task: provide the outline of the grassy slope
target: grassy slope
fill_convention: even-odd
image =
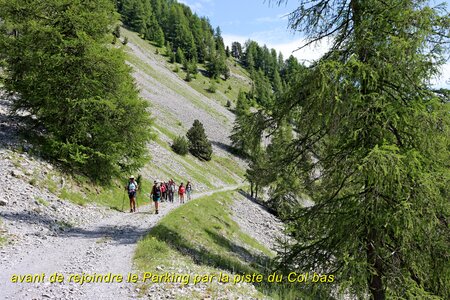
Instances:
[[[228,295],[228,299],[246,298],[259,299],[310,299],[313,287],[292,284],[266,283],[267,276],[272,273],[270,259],[274,257],[274,253],[260,244],[241,230],[238,224],[232,220],[230,207],[234,201],[247,201],[239,192],[223,192],[194,200],[173,211],[163,218],[138,244],[134,259],[138,272],[150,272],[156,274],[170,273],[181,274],[190,274],[189,284],[193,284],[194,275],[209,275],[228,274],[230,279],[228,283],[218,283],[216,278],[207,284],[206,292],[189,291],[176,299],[214,299]],[[239,285],[233,284],[233,275],[244,274],[262,274],[265,278],[262,283],[253,283],[255,288],[248,285]],[[153,283],[140,285],[144,295]],[[166,284],[163,290],[177,287],[177,284]]]
[[[232,103],[235,103],[240,89],[244,91],[249,91],[251,87],[249,75],[247,71],[235,62],[233,58],[228,58],[227,63],[228,67],[229,65],[231,77],[226,81],[221,79],[217,80],[217,89],[215,93],[210,93],[208,89],[210,85],[210,78],[202,75],[206,73],[206,66],[203,64],[198,64],[199,73],[189,82],[186,82],[189,86],[207,97],[224,105],[225,105],[229,99]],[[135,33],[122,28],[122,34],[127,37],[130,41],[144,48],[148,54],[152,56],[159,61],[164,63],[167,69],[174,71],[178,65],[179,72],[176,72],[179,77],[184,80],[186,77],[186,73],[183,69],[181,64],[171,64],[167,62],[167,57],[164,56],[165,48],[158,47],[149,42],[142,39]],[[144,70],[162,83],[168,85],[172,84],[169,82],[164,82],[165,77],[161,74],[154,71],[151,67],[140,62],[138,58],[132,55],[127,56],[131,63],[136,63],[139,68]],[[188,93],[188,90],[183,91],[177,90],[176,93]],[[157,51],[159,54],[155,54]]]
[[[238,193],[225,192],[194,200],[173,211],[164,218],[160,222],[144,239],[139,242],[135,256],[136,264],[140,271],[159,273],[157,267],[163,265],[165,270],[172,270],[178,272],[196,274],[218,274],[222,272],[229,274],[236,273],[265,273],[269,258],[273,256],[272,252],[241,231],[238,225],[231,219],[229,207]],[[187,298],[206,297],[210,296],[214,298],[229,292],[238,293],[239,287],[230,283],[223,285],[213,281],[208,287],[208,295],[186,295]],[[239,294],[248,296],[253,291],[243,289]],[[258,293],[252,297],[261,298],[262,294]]]

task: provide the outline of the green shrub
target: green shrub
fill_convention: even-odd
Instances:
[[[187,72],[186,74],[185,81],[189,82],[192,81],[192,77],[190,72]]]
[[[208,90],[211,93],[215,93],[217,89],[217,84],[215,80],[213,78],[212,80],[211,78],[210,83]]]
[[[121,34],[120,25],[116,25],[114,29],[113,34],[116,38],[120,38],[121,36]]]
[[[182,136],[178,136],[178,137],[174,139],[172,146],[173,151],[178,154],[181,155],[185,155],[188,153],[189,149],[188,142],[186,138]]]

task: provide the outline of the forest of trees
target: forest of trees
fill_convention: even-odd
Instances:
[[[448,56],[449,14],[443,5],[432,6],[428,1],[350,1],[300,1],[299,8],[289,16],[292,29],[305,32],[310,42],[331,38],[332,46],[327,54],[307,68],[295,65],[297,70],[289,81],[280,73],[284,88],[273,105],[267,105],[267,91],[258,91],[255,81],[254,93],[261,97],[255,107],[243,93],[239,97],[236,110],[237,118],[231,138],[235,146],[244,151],[250,162],[247,177],[256,191],[268,186],[272,203],[287,225],[288,231],[295,242],[289,242],[279,254],[279,269],[284,272],[318,270],[324,274],[334,274],[342,293],[354,295],[361,299],[450,299],[449,225],[450,215],[450,94],[448,90],[434,88],[430,83]],[[233,44],[231,54],[241,59],[247,68],[258,68],[257,76],[269,75],[272,85],[272,95],[275,90],[273,65],[255,61],[252,46]],[[328,295],[336,292],[335,287],[322,285],[316,289],[328,289]],[[301,198],[311,201],[311,206],[304,207]]]
[[[200,17],[192,13],[191,9],[187,6],[178,2],[169,0],[116,0],[116,5],[125,26],[138,33],[144,38],[155,43],[160,47],[166,46],[171,62],[177,62],[183,64],[187,62],[191,64],[205,63],[210,77],[215,78],[222,76],[226,79],[229,72],[226,62],[227,55],[220,28],[213,29],[208,19],[204,17]]]
[[[277,53],[275,49],[268,49],[265,45],[261,47],[257,42],[249,40],[243,46],[238,42],[233,42],[230,49],[224,45],[220,27],[213,28],[207,18],[194,15],[190,8],[184,4],[169,0],[116,0],[116,6],[121,15],[124,25],[137,32],[144,38],[155,43],[159,47],[165,47],[170,62],[183,64],[188,74],[188,82],[190,79],[190,75],[196,72],[197,63],[205,64],[208,74],[211,78],[216,79],[221,76],[226,80],[229,76],[230,69],[227,65],[227,58],[232,57],[246,69],[248,70],[254,85],[251,93],[248,97],[262,103],[267,103],[274,99],[274,93],[281,93],[283,87],[287,85],[292,77],[301,67],[296,58],[291,55],[285,62],[281,53]]]

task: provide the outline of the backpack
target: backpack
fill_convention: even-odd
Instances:
[[[185,189],[184,186],[179,188],[179,192],[180,194],[184,194],[185,193]]]
[[[171,192],[175,192],[175,185],[173,184],[170,185],[170,190]]]
[[[161,191],[160,187],[155,187],[154,193],[154,197],[159,198],[161,195]]]
[[[128,185],[127,190],[128,188],[128,192],[132,192],[136,191],[137,184],[132,182],[129,182]]]

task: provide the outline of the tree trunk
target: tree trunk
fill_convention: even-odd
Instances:
[[[372,295],[371,299],[376,300],[385,300],[385,292],[383,287],[382,276],[382,263],[379,257],[376,252],[375,246],[376,240],[374,237],[376,237],[376,233],[372,230],[369,234],[369,238],[366,240],[367,260],[368,263],[375,273],[370,272],[370,277],[368,277],[368,284],[371,295]]]
[[[382,277],[382,262],[380,258],[377,254],[378,234],[373,224],[369,224],[368,226],[366,238],[366,249],[368,268],[367,272],[369,276],[367,277],[369,290],[373,300],[385,300],[385,292]],[[359,59],[362,63],[366,64],[370,55],[370,46],[364,43],[364,39],[365,31],[360,28],[361,22],[364,16],[364,6],[360,5],[364,2],[361,0],[351,0],[350,5],[352,12],[352,19],[354,23],[354,27],[356,38],[356,49]],[[361,78],[361,96],[369,95],[368,78]],[[363,142],[362,146],[367,149],[372,149],[376,143],[373,139],[369,139]],[[366,130],[370,130],[374,124],[367,124]],[[366,177],[365,187],[368,188],[369,182]],[[371,202],[375,200],[370,198],[365,201]],[[370,112],[375,114],[378,112],[374,111]],[[377,213],[372,211],[371,213]]]

